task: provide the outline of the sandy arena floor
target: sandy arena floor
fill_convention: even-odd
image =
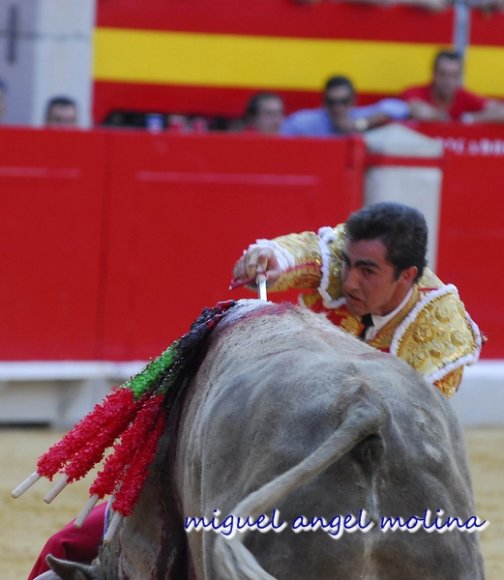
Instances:
[[[0,429],[0,560],[2,567],[1,579],[6,580],[22,580],[26,578],[39,551],[48,537],[77,515],[86,500],[90,478],[68,487],[49,507],[41,500],[51,485],[45,481],[39,482],[17,501],[10,498],[10,491],[33,471],[37,457],[59,438],[60,434],[49,430],[20,430]],[[480,519],[490,520],[490,524],[481,534],[481,543],[486,566],[487,580],[501,580],[504,576],[504,508],[502,500],[504,496],[504,429],[469,429],[466,433],[476,499],[476,513]]]

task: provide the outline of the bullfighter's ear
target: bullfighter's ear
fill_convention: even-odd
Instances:
[[[58,575],[57,578],[61,578],[61,580],[101,580],[98,568],[94,565],[90,565],[58,559],[49,554],[46,558],[46,561],[52,570]]]

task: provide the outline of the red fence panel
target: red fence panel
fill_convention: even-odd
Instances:
[[[246,291],[228,291],[232,267],[242,248],[255,239],[337,223],[361,205],[365,150],[361,140],[288,140],[246,135],[177,135],[119,132],[39,131],[1,128],[0,199],[4,229],[0,265],[2,269],[0,360],[129,360],[153,356],[183,332],[203,307],[231,297],[253,296]],[[457,284],[470,313],[489,338],[483,357],[504,359],[504,311],[499,306],[504,289],[500,260],[504,252],[503,200],[501,186],[503,179],[504,131],[491,128],[462,128],[460,134],[438,126],[436,134],[454,139],[460,151],[449,150],[445,160],[439,240],[438,271],[443,280]]]
[[[364,146],[360,140],[290,140],[239,135],[176,136],[135,133],[114,135],[108,214],[108,259],[104,310],[106,314],[101,349],[103,358],[117,360],[152,356],[188,328],[188,324],[203,308],[224,299],[243,296],[254,297],[251,293],[227,291],[233,265],[244,247],[259,237],[270,237],[294,231],[313,229],[340,221],[361,205]]]
[[[489,339],[483,351],[484,358],[504,358],[504,310],[501,305],[504,294],[504,272],[502,266],[504,251],[504,201],[502,189],[503,177],[503,158],[479,157],[469,154],[457,155],[452,153],[446,156],[441,213],[438,264],[439,275],[447,282],[454,281],[460,288],[462,297],[472,317]]]
[[[497,125],[482,125],[466,126],[454,123],[444,124],[419,124],[418,129],[429,136],[443,139],[446,151],[444,167],[439,246],[438,269],[441,277],[447,282],[453,281],[461,290],[461,295],[473,318],[489,339],[481,354],[485,358],[504,358],[504,310],[501,305],[504,294],[504,272],[501,265],[504,254],[504,198],[502,188],[504,177],[504,127]]]
[[[117,132],[40,131],[3,128],[0,132],[0,199],[4,228],[0,262],[4,282],[0,285],[1,313],[0,360],[126,360],[151,357],[182,333],[202,308],[223,299],[253,294],[228,291],[232,267],[243,248],[258,237],[268,237],[336,222],[361,205],[364,146],[360,140],[287,140],[235,135],[184,136]]]
[[[98,310],[101,275],[104,165],[105,140],[103,134],[68,131],[49,132],[29,130],[1,129],[0,134],[0,210],[3,225],[0,264],[2,279],[0,286],[0,360],[42,359],[93,359],[97,357]]]

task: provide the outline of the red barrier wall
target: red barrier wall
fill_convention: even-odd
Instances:
[[[233,265],[244,247],[259,237],[269,237],[293,231],[316,228],[323,224],[344,219],[347,213],[361,205],[363,148],[361,141],[336,141],[301,142],[234,136],[151,136],[147,134],[113,135],[112,157],[109,168],[114,178],[111,182],[108,212],[108,262],[104,301],[105,317],[100,351],[105,359],[126,359],[150,356],[187,329],[188,325],[203,307],[234,296],[254,296],[249,293],[229,293],[228,288]]]
[[[460,288],[462,297],[473,318],[488,337],[488,342],[483,351],[484,358],[502,358],[504,354],[504,309],[501,304],[504,293],[504,274],[502,266],[504,254],[504,127],[477,125],[468,127],[453,123],[421,125],[415,127],[430,136],[444,139],[445,151],[438,259],[438,271],[444,281],[453,282]]]
[[[0,360],[77,358],[94,359],[97,355],[97,308],[100,301],[103,240],[103,215],[105,160],[105,137],[97,133],[54,132],[49,134],[35,131],[1,129],[0,134],[0,210],[3,227],[0,257],[2,280],[0,287]]]
[[[364,149],[360,140],[292,140],[240,135],[175,135],[101,131],[91,132],[18,130],[1,128],[0,205],[4,227],[0,262],[3,279],[0,287],[1,311],[0,360],[128,360],[153,356],[184,331],[202,308],[219,300],[253,294],[227,291],[232,267],[244,246],[259,237],[268,237],[339,222],[361,205]],[[504,358],[504,310],[499,307],[504,285],[500,264],[504,251],[503,200],[501,188],[504,168],[499,142],[504,143],[503,128],[451,128],[446,126],[421,130],[466,142],[458,154],[450,150],[445,158],[437,270],[444,281],[456,283],[473,318],[490,338],[482,356],[489,358]]]
[[[202,308],[224,299],[252,294],[227,291],[232,267],[245,245],[259,237],[267,237],[338,222],[361,205],[364,148],[361,140],[289,140],[238,135],[184,136],[118,132],[51,132],[1,129],[0,142],[4,154],[0,162],[0,196],[6,228],[1,259],[4,282],[0,287],[2,333],[0,339],[0,360],[51,359],[99,359],[126,360],[152,357],[185,330]]]
[[[483,353],[486,358],[502,358],[504,354],[504,310],[501,305],[504,294],[504,274],[502,266],[504,255],[504,226],[503,221],[504,205],[502,188],[504,173],[503,158],[477,157],[468,154],[456,155],[452,153],[446,156],[441,212],[438,263],[438,270],[444,281],[452,281],[461,287],[461,295],[473,318],[488,337]]]

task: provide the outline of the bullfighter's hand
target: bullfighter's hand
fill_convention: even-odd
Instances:
[[[246,285],[252,288],[256,288],[256,279],[258,275],[262,274],[266,275],[267,283],[270,284],[277,280],[281,273],[279,266],[278,260],[272,248],[268,247],[261,247],[257,245],[253,245],[246,250],[243,255],[237,262],[233,270],[234,278],[230,286],[235,287],[242,285]]]

